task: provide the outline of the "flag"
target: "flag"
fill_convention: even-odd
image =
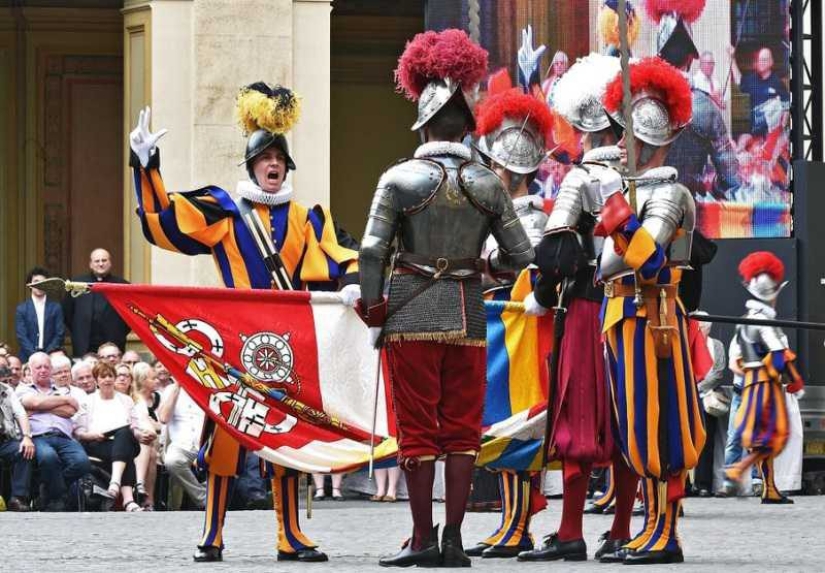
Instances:
[[[197,288],[96,283],[90,287],[104,295],[154,355],[166,365],[172,375],[211,419],[229,432],[242,445],[268,461],[305,472],[326,473],[348,471],[368,462],[378,354],[368,343],[368,330],[353,311],[343,305],[337,293]],[[384,384],[383,368],[379,379],[376,458],[385,458],[396,454],[395,425]]]

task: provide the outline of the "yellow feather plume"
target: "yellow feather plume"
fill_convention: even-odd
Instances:
[[[600,10],[598,18],[598,27],[601,39],[607,44],[618,47],[620,44],[618,27],[619,29],[618,15],[615,11],[604,5]],[[628,18],[628,44],[632,46],[638,37],[640,30],[640,19],[635,15]]]
[[[236,113],[238,122],[245,136],[261,128],[275,134],[284,134],[291,130],[300,117],[301,107],[301,101],[299,96],[293,92],[288,92],[288,95],[275,95],[271,97],[259,91],[245,87],[239,92],[236,102]]]

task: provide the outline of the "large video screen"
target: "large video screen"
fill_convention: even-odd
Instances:
[[[629,3],[631,55],[638,58],[657,54],[659,28],[656,11],[679,10],[678,19],[682,20],[699,55],[685,71],[694,92],[693,120],[686,130],[688,145],[683,141],[677,155],[667,161],[679,170],[679,180],[689,188],[696,199],[699,230],[709,238],[789,237],[791,233],[789,71],[790,41],[789,0],[641,0]],[[518,74],[517,53],[523,39],[522,30],[531,25],[534,47],[546,46],[541,62],[542,94],[549,97],[555,81],[579,58],[593,52],[618,55],[617,0],[462,0],[427,3],[426,28],[437,30],[454,27],[465,29],[490,52],[490,75],[507,70],[514,83]],[[533,191],[552,199],[570,165],[563,160],[549,159],[541,170]]]

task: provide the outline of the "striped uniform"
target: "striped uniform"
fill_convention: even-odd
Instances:
[[[142,230],[149,242],[164,249],[189,255],[211,254],[225,286],[232,288],[272,289],[272,280],[251,234],[242,219],[238,206],[225,190],[211,186],[188,192],[167,194],[159,169],[159,152],[156,152],[145,170],[134,155],[131,160]],[[279,250],[285,267],[296,289],[335,287],[337,281],[357,283],[357,252],[339,245],[330,213],[319,206],[309,209],[287,198],[283,203],[273,206],[254,204],[254,208]],[[223,546],[222,530],[227,505],[231,501],[234,478],[244,466],[246,451],[224,431],[209,424],[205,430],[205,438],[198,460],[208,469],[207,496],[204,533],[199,546]],[[278,551],[290,553],[317,546],[301,532],[298,517],[298,471],[267,465],[266,472],[272,480],[273,499],[278,523]]]
[[[634,274],[613,280],[607,287],[602,310],[603,332],[606,339],[608,370],[615,427],[624,459],[633,471],[644,478],[645,526],[640,534],[626,546],[631,549],[646,551],[678,551],[679,545],[676,528],[687,471],[696,466],[705,441],[705,432],[691,360],[686,315],[681,302],[677,297],[671,311],[675,314],[675,333],[669,337],[670,357],[657,357],[652,332],[648,326],[647,308],[643,305],[637,308],[633,295],[614,296],[611,291],[621,292],[635,284]],[[634,215],[622,230],[612,233],[615,249],[639,279],[641,286],[665,288],[675,294],[682,272],[667,265],[667,244],[659,245]]]
[[[535,497],[531,493],[534,483],[535,472],[500,469],[497,472],[499,484],[499,493],[502,506],[500,523],[494,532],[480,543],[484,545],[502,547],[516,547],[526,550],[531,550],[535,544],[530,529],[531,516],[545,507],[533,501]],[[514,375],[501,380],[488,378],[485,395],[484,425],[498,421],[545,400],[544,389],[537,384],[538,380],[530,380],[534,384],[529,384],[515,371]],[[485,293],[485,300],[510,301],[522,301],[532,290],[534,271],[522,271],[512,286],[494,289]],[[496,358],[488,352],[488,361]],[[521,382],[511,387],[511,384]]]

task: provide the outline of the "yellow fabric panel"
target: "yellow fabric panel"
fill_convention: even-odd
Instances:
[[[307,217],[308,213],[307,208],[292,200],[287,218],[287,229],[283,245],[278,245],[282,259],[289,275],[293,277],[305,248],[305,227],[307,224]]]
[[[357,272],[357,266],[350,264],[357,260],[357,252],[343,247],[339,244],[336,236],[332,216],[328,210],[322,208],[324,216],[324,223],[321,233],[320,241],[317,239],[313,225],[307,218],[305,227],[306,239],[306,250],[305,257],[301,272],[301,280],[305,282],[330,280],[327,257],[342,267],[347,267],[346,272]]]
[[[225,234],[225,240],[221,241],[225,250],[226,256],[229,262],[235,287],[245,289],[251,288],[251,283],[247,269],[237,243],[234,239],[234,220],[225,218],[225,222],[230,231]]]
[[[499,458],[510,442],[510,438],[497,438],[483,443],[475,464],[478,467],[482,467]]]
[[[604,316],[604,323],[601,332],[606,333],[615,325],[624,318],[624,298],[620,297],[606,299],[607,301]]]
[[[182,233],[203,244],[209,247],[213,247],[220,242],[226,236],[229,229],[229,218],[225,218],[211,225],[208,225],[203,214],[193,205],[181,195],[174,195],[175,213],[178,227]]]
[[[239,443],[232,438],[226,431],[217,426],[214,429],[210,448],[206,456],[209,472],[221,476],[235,476],[236,472],[240,447]]]
[[[170,204],[170,200],[165,188],[165,185],[159,172],[156,168],[149,171],[149,178],[152,187],[162,209],[168,208]],[[146,172],[141,167],[142,179]],[[144,201],[144,207],[146,204]]]
[[[632,343],[636,326],[635,321],[629,320],[621,325],[624,344],[623,348],[624,352],[624,356],[617,356],[617,359],[624,362],[625,366],[625,374],[628,380],[633,380],[635,375]],[[628,454],[630,458],[629,463],[636,473],[643,475],[644,471],[644,464],[640,454],[638,445],[635,438],[635,433],[628,431]],[[628,425],[631,425],[631,420],[635,420],[636,416],[645,414],[635,411],[635,394],[634,390],[635,386],[633,383],[625,383]],[[617,350],[614,346],[614,351]]]
[[[170,251],[176,252],[180,252],[169,240],[163,230],[159,220],[160,216],[156,213],[151,213],[147,212],[144,216],[147,226],[152,237],[152,240],[157,246]]]
[[[520,312],[511,312],[505,311],[501,315],[506,334],[504,342],[508,352],[510,369],[510,380],[509,389],[512,412],[520,412],[527,409],[544,400],[537,365],[541,362],[537,354],[538,344],[538,325],[537,318],[528,316]]]
[[[510,301],[515,302],[523,302],[527,295],[528,295],[533,291],[532,278],[532,274],[530,269],[523,269],[518,275],[511,291]]]
[[[640,269],[656,250],[656,244],[652,237],[647,230],[642,227],[635,232],[624,254],[624,260],[630,267],[636,270]]]
[[[665,423],[661,419],[659,396],[658,363],[655,353],[655,345],[650,331],[645,328],[645,365],[647,400],[647,433],[648,442],[647,446],[648,454],[647,468],[650,474],[657,476],[661,475],[659,444],[659,423]]]

